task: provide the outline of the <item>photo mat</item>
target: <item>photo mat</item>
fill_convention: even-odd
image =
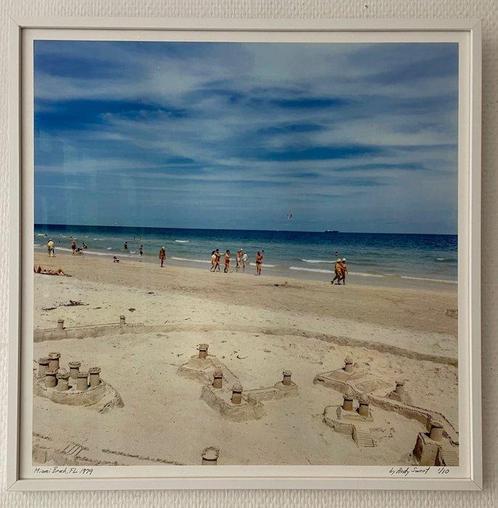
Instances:
[[[454,42],[327,43],[166,41],[134,42],[36,40],[34,44],[34,239],[33,464],[39,475],[51,475],[44,468],[84,467],[103,472],[114,466],[178,469],[215,462],[218,470],[225,466],[352,466],[349,471],[440,466],[451,474],[459,469],[458,227],[459,101],[459,45]],[[134,401],[149,408],[135,421],[126,410]],[[76,417],[69,433],[53,432],[72,413]],[[91,421],[102,417],[99,427],[86,434]],[[415,435],[411,446],[404,432]],[[168,403],[158,402],[162,390]],[[414,394],[427,400],[414,403]]]

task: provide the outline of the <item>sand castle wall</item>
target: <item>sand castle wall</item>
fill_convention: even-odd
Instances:
[[[252,333],[261,333],[267,335],[283,335],[314,339],[343,346],[364,348],[421,361],[427,361],[458,367],[458,359],[453,357],[413,351],[380,342],[363,340],[329,334],[310,332],[303,330],[275,328],[247,326],[245,327],[235,326],[231,330]],[[55,328],[34,329],[34,342],[40,342],[49,340],[80,339],[91,337],[105,336],[111,333],[145,333],[152,332],[197,331],[197,327],[193,325],[180,324],[168,325],[145,325],[141,323],[127,323],[121,315],[119,322],[70,327],[60,326],[60,322]],[[206,331],[216,331],[221,329],[216,325],[206,325],[202,327]]]
[[[374,391],[381,391],[386,383],[382,382],[370,374],[369,369],[366,364],[355,364],[347,357],[343,368],[317,374],[314,379],[314,384],[319,384],[344,394],[349,393],[353,398],[360,399],[368,393],[369,404],[387,411],[392,411],[404,417],[415,420],[421,423],[429,430],[435,421],[441,422],[444,430],[444,434],[454,446],[459,444],[459,434],[449,420],[440,412],[419,407],[413,404],[410,396],[406,393],[403,381],[398,381],[394,390],[384,395],[374,394]]]

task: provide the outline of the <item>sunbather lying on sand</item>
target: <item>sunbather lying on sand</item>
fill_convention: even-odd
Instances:
[[[42,268],[41,265],[35,265],[34,268],[34,272],[40,274],[50,275],[59,276],[71,276],[69,275],[64,273],[62,269],[58,269]]]

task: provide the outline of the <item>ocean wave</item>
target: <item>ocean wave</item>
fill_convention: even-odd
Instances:
[[[335,261],[329,260],[311,259],[299,259],[303,262],[313,264],[330,264],[335,263]]]
[[[202,263],[207,264],[205,263],[210,263],[210,260],[191,259],[190,258],[174,257],[172,255],[171,259],[175,260],[191,262]]]
[[[276,267],[276,265],[263,263],[263,267],[266,268],[272,268]],[[256,266],[256,264],[251,262],[248,264],[251,266]]]
[[[86,251],[82,251],[86,254],[99,256],[103,256],[110,257],[115,255],[114,253],[106,252],[93,251],[85,250]],[[123,254],[119,254],[119,257],[132,257],[129,255]]]
[[[436,257],[435,260],[436,262],[452,264],[456,264],[457,262],[457,260],[453,258]]]
[[[80,253],[87,255],[111,257],[117,254],[110,252],[105,252],[88,250],[84,250]],[[72,249],[67,248],[63,247],[58,247],[56,246],[55,250],[58,251],[68,252],[72,252]],[[119,254],[118,257],[127,258],[135,257],[137,256],[132,256],[128,254]]]
[[[384,278],[384,275],[380,274],[375,274],[360,272],[348,272],[350,275],[366,277],[380,278]]]
[[[190,241],[188,240],[173,240],[177,243],[190,243]]]
[[[458,282],[456,281],[444,279],[427,278],[423,277],[407,276],[403,276],[403,275],[399,277],[403,279],[414,280],[443,283],[452,284],[457,284]]]
[[[301,267],[296,267],[292,266],[288,268],[291,270],[300,271],[312,272],[317,273],[324,273],[331,274],[335,273],[335,272],[331,270],[321,269],[317,269]],[[361,272],[348,272],[349,275],[367,277],[379,278],[383,278],[385,276],[378,274],[373,274]]]
[[[330,270],[320,269],[307,268],[303,267],[298,267],[292,266],[288,268],[291,270],[300,271],[313,272],[318,273],[322,273],[333,274],[334,272]]]

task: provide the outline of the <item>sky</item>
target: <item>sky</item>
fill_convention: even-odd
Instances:
[[[34,41],[35,90],[35,223],[203,228],[320,231],[328,229],[357,232],[441,233],[457,234],[458,45],[444,43],[368,44]]]

